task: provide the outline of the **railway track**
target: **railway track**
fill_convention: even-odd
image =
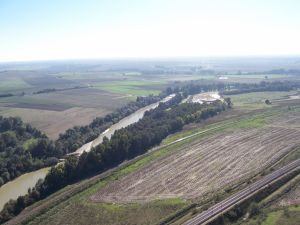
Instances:
[[[242,200],[247,198],[260,189],[264,187],[272,182],[277,179],[290,172],[300,166],[300,159],[298,159],[287,165],[275,171],[261,179],[250,185],[249,186],[226,199],[216,204],[207,210],[199,214],[193,218],[184,223],[184,225],[199,225],[204,223],[223,212],[224,212],[228,209]]]

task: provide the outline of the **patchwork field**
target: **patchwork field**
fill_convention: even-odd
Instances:
[[[137,224],[155,224],[196,202],[209,201],[208,204],[215,200],[216,195],[223,197],[231,191],[229,187],[249,180],[253,175],[261,173],[272,164],[288,154],[295,147],[300,145],[300,99],[289,100],[288,96],[293,95],[300,96],[298,91],[292,92],[275,92],[253,93],[230,96],[234,104],[234,109],[199,124],[189,124],[182,131],[170,136],[163,141],[160,147],[132,161],[127,162],[104,176],[99,175],[68,186],[47,198],[25,209],[19,216],[12,220],[11,224],[20,221],[24,224],[52,225],[57,224],[97,224],[114,225]],[[100,61],[98,62],[48,62],[31,66],[0,65],[0,93],[11,93],[16,96],[0,98],[0,115],[9,116],[19,116],[25,121],[42,130],[52,139],[56,139],[60,133],[73,126],[87,124],[97,116],[102,116],[115,110],[140,95],[157,94],[168,85],[176,85],[175,82],[201,79],[228,82],[255,82],[294,79],[299,81],[299,77],[282,74],[258,74],[273,68],[265,63],[256,66],[243,62],[238,68],[230,61],[221,66],[213,62],[164,62],[120,61],[116,62]],[[298,195],[298,187],[288,199]],[[286,221],[281,210],[278,218]],[[266,99],[272,101],[271,105],[264,104]],[[33,139],[24,144],[24,148],[34,141]],[[163,146],[179,139],[178,143]],[[210,68],[219,73],[210,73]],[[46,93],[34,94],[38,92],[46,90]],[[220,75],[227,78],[223,80],[219,79]],[[56,89],[48,93],[47,89]],[[185,138],[195,133],[193,137]],[[198,73],[199,67],[203,71]],[[281,68],[286,68],[276,63]],[[192,209],[188,214],[193,214]]]
[[[91,61],[75,62],[46,62],[23,64],[14,64],[0,65],[0,94],[13,94],[13,97],[0,98],[0,115],[7,116],[19,116],[25,121],[30,123],[45,132],[50,138],[55,139],[61,133],[67,129],[76,125],[81,125],[89,123],[93,118],[104,115],[115,110],[130,101],[135,100],[137,96],[141,96],[152,94],[157,95],[169,85],[174,85],[174,82],[203,79],[204,80],[219,80],[219,76],[202,73],[197,74],[195,68],[199,68],[200,63],[202,69],[211,69],[212,65],[215,70],[232,68],[227,66],[223,67],[214,63],[207,64],[203,61],[199,62],[173,61],[168,62],[144,61]],[[273,81],[274,80],[292,78],[284,74],[268,74],[267,80],[265,74],[239,74],[235,71],[230,69],[225,75],[228,79],[222,81],[227,82],[259,82],[263,80]],[[34,93],[47,90],[51,89],[60,90],[39,94]],[[267,107],[262,104],[258,107]]]
[[[52,139],[56,139],[60,133],[76,125],[85,125],[89,123],[97,116],[103,116],[126,104],[130,101],[134,101],[137,96],[153,94],[159,94],[161,90],[165,88],[166,82],[157,80],[146,79],[139,74],[131,72],[126,73],[116,72],[86,71],[77,71],[75,67],[73,72],[60,72],[49,70],[18,70],[0,71],[0,93],[8,93],[16,95],[12,97],[0,97],[0,115],[5,116],[19,116],[25,121],[46,133]],[[58,91],[35,94],[35,92],[49,89],[57,89]]]
[[[103,116],[126,104],[129,100],[123,97],[122,95],[114,94],[96,90],[84,89],[86,90],[76,90],[38,95],[37,98],[25,96],[20,102],[20,98],[14,102],[5,102],[0,98],[0,115],[7,116],[20,116],[24,121],[29,123],[45,132],[51,139],[56,139],[61,132],[76,125],[85,125],[91,122],[96,116]]]
[[[24,121],[29,123],[46,133],[51,139],[56,139],[60,133],[64,132],[67,129],[77,125],[85,125],[91,122],[96,116],[103,116],[126,104],[130,100],[126,95],[99,90],[92,88],[82,88],[78,89],[74,89],[63,91],[38,94],[27,94],[24,96],[17,96],[0,98],[0,115],[5,116],[16,116],[21,117]]]

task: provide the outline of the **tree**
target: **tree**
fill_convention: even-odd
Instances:
[[[266,99],[265,102],[265,104],[270,105],[272,104],[270,100],[268,99]]]
[[[227,104],[230,109],[232,106],[233,105],[230,97],[226,97],[225,99],[224,97],[224,100]]]
[[[10,173],[8,172],[3,172],[5,173],[2,173],[1,177],[5,180],[3,181],[7,181],[6,182],[10,180]]]
[[[74,180],[76,176],[76,169],[78,162],[78,157],[76,156],[70,156],[65,160],[64,169],[64,177],[70,182]]]
[[[284,211],[284,216],[288,218],[290,217],[290,212],[288,208],[286,207],[285,206],[283,213]]]
[[[258,214],[260,210],[258,204],[255,202],[254,202],[250,204],[249,208],[249,212],[250,216],[254,216]]]

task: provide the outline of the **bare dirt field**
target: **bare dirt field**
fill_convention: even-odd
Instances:
[[[21,117],[24,121],[41,130],[47,134],[49,138],[54,139],[58,138],[58,134],[76,125],[85,125],[89,123],[97,116],[103,116],[112,111],[104,109],[86,108],[75,107],[64,111],[51,111],[47,110],[25,109],[20,109],[6,108],[4,112],[1,113],[1,115],[6,116],[17,116]],[[4,108],[0,108],[0,110]]]
[[[5,116],[16,116],[20,117],[25,121],[44,132],[52,139],[58,138],[59,133],[63,132],[67,129],[77,125],[85,125],[90,123],[95,118],[99,116],[104,116],[127,103],[129,98],[121,98],[125,95],[110,93],[94,89],[75,89],[66,91],[36,95],[25,98],[20,97],[10,100],[12,102],[0,102],[0,115]]]
[[[277,160],[287,153],[294,147],[300,144],[300,129],[294,128],[285,128],[282,126],[267,126],[269,127],[251,129],[214,135],[208,138],[194,141],[187,146],[180,149],[175,153],[152,162],[148,165],[112,183],[101,189],[95,194],[91,196],[92,201],[113,202],[129,202],[151,200],[161,198],[179,197],[187,199],[191,199],[201,197],[210,192],[248,178],[254,173],[260,172],[269,165]]]

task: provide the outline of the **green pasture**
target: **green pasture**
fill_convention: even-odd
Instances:
[[[18,91],[20,91],[27,88],[30,88],[31,86],[23,80],[21,79],[5,79],[0,82],[0,92]]]
[[[116,93],[126,94],[136,96],[146,96],[151,94],[156,95],[158,95],[161,91],[162,87],[165,83],[166,82],[140,80],[136,80],[132,81],[124,80],[125,81],[107,82],[97,83],[93,84],[94,88],[107,91],[109,92]]]
[[[270,100],[271,102],[275,100],[284,99],[286,99],[288,95],[293,95],[297,93],[296,91],[280,91],[276,92],[256,92],[248,93],[233,95],[228,95],[225,97],[230,97],[235,107],[247,109],[265,108],[270,107],[270,105],[266,105],[265,102],[266,99]]]

